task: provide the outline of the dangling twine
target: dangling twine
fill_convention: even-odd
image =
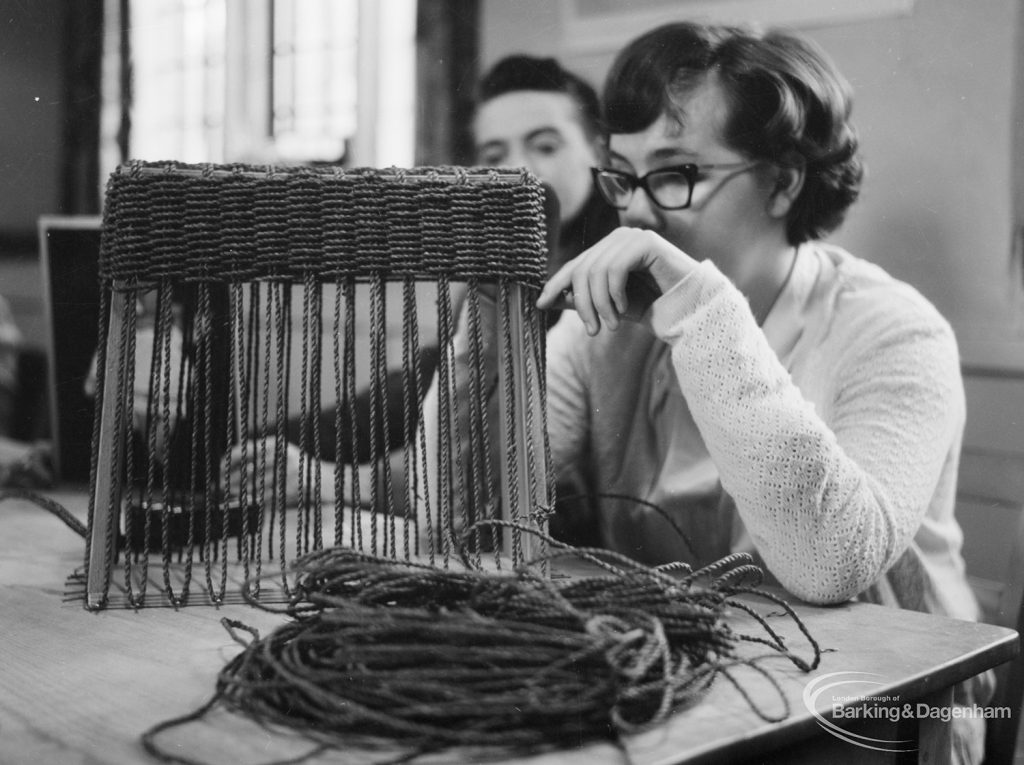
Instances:
[[[242,592],[254,607],[286,614],[292,619],[265,637],[239,621],[223,619],[222,624],[244,649],[220,671],[214,696],[197,711],[156,725],[141,737],[147,752],[165,762],[194,762],[157,745],[159,733],[202,718],[218,705],[266,726],[282,726],[307,738],[317,752],[355,747],[388,752],[393,763],[460,746],[481,757],[528,753],[604,740],[622,745],[620,736],[653,727],[698,696],[720,674],[734,684],[759,717],[772,722],[789,716],[788,704],[775,679],[756,657],[740,657],[738,647],[747,641],[764,645],[768,656],[783,656],[804,672],[818,667],[821,649],[791,608],[779,597],[758,589],[763,573],[746,554],[730,555],[696,572],[683,563],[651,568],[605,550],[568,547],[548,537],[547,562],[572,556],[602,568],[602,574],[552,580],[533,573],[540,559],[509,573],[446,569],[385,559],[342,548],[318,550],[295,561],[296,582],[289,605],[275,609],[256,600],[253,581]],[[811,649],[809,660],[793,653],[753,606],[734,597],[745,592],[758,595],[782,611],[797,625]],[[751,666],[776,687],[783,712],[773,715],[753,701],[729,668]],[[758,628],[753,635],[735,631],[725,617],[730,606],[752,615]]]

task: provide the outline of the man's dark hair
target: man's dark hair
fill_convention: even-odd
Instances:
[[[541,58],[520,54],[506,57],[498,61],[483,75],[478,87],[478,104],[508,93],[527,90],[562,93],[570,97],[578,106],[579,120],[588,138],[595,139],[603,136],[600,103],[595,89],[580,77],[566,70],[553,58]]]
[[[823,236],[837,228],[858,195],[863,172],[856,134],[849,120],[852,105],[850,87],[819,46],[788,33],[773,31],[763,34],[741,28],[681,22],[664,25],[637,38],[619,53],[605,81],[604,115],[609,133],[634,133],[646,129],[663,114],[680,117],[679,106],[685,96],[709,76],[717,78],[729,101],[729,115],[722,135],[725,144],[751,157],[783,166],[804,165],[805,183],[787,219],[787,236],[791,245]]]

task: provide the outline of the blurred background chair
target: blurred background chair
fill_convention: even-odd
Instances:
[[[967,402],[967,420],[959,475],[957,517],[964,530],[964,554],[969,579],[982,606],[983,620],[1022,631],[1024,627],[1024,486],[1024,374],[1018,372],[964,368]],[[1024,748],[1018,755],[1018,738],[1024,686],[1024,654],[996,669],[997,689],[990,707],[1009,707],[1012,711],[1010,719],[989,719],[985,765],[1024,763]]]
[[[52,454],[55,477],[61,483],[82,486],[88,486],[94,410],[93,399],[87,395],[85,383],[97,345],[99,320],[100,293],[98,267],[101,221],[98,216],[67,216],[47,215],[40,218],[38,228],[39,234],[41,285],[47,334],[42,376],[32,378],[38,387],[24,391],[26,395],[42,396],[48,413],[47,433],[52,442]],[[32,372],[32,366],[22,369],[23,377]]]

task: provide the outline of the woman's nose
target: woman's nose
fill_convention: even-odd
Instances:
[[[620,222],[623,226],[641,228],[654,228],[660,220],[660,208],[656,207],[644,189],[637,187],[634,191],[627,207],[619,212]]]

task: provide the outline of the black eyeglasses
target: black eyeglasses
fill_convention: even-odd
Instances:
[[[687,208],[691,205],[694,186],[707,170],[733,170],[726,178],[757,166],[761,162],[756,160],[746,162],[707,164],[688,163],[654,170],[639,178],[634,174],[608,168],[591,168],[594,181],[605,200],[614,207],[621,210],[627,209],[636,189],[641,187],[656,205],[667,210],[678,210]]]

